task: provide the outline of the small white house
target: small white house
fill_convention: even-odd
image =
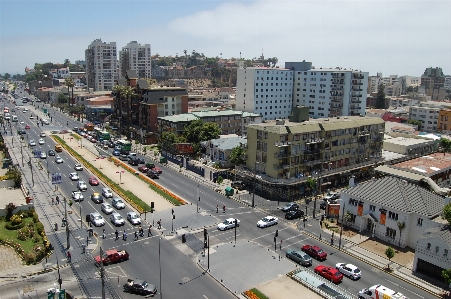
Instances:
[[[221,135],[220,138],[211,140],[206,142],[206,153],[210,158],[214,162],[220,162],[221,166],[225,168],[225,167],[229,167],[233,165],[229,160],[229,156],[233,148],[240,146],[245,148],[247,145],[247,139],[233,134],[228,135]]]
[[[344,210],[345,215],[349,210],[351,218],[350,226],[362,232],[365,231],[375,237],[397,246],[403,247],[407,246],[413,249],[416,248],[418,238],[422,235],[429,229],[443,226],[443,222],[440,216],[442,212],[445,202],[445,198],[424,188],[401,179],[389,176],[378,179],[374,179],[342,191],[340,206],[340,218]],[[400,231],[399,224],[404,224],[404,228]]]

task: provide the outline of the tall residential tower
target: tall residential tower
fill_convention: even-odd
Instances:
[[[88,88],[92,88],[96,91],[102,91],[111,90],[117,80],[117,51],[115,42],[106,43],[101,41],[101,39],[95,39],[88,47],[85,51],[86,69],[86,75]]]
[[[141,45],[136,42],[138,41],[131,41],[119,52],[120,66],[120,76],[124,79],[128,70],[133,70],[137,72],[138,78],[143,79],[151,79],[151,48],[150,44]]]

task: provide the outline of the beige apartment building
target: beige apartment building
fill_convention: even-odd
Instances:
[[[385,123],[381,118],[358,116],[349,116],[345,117],[312,119],[302,122],[290,122],[286,120],[278,120],[270,122],[249,125],[247,137],[247,168],[266,175],[271,178],[285,179],[296,178],[303,178],[310,175],[328,172],[332,172],[336,169],[347,166],[360,165],[365,163],[378,161],[382,154],[383,138]]]

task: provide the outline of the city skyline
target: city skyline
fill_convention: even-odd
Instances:
[[[34,63],[62,62],[67,58],[73,63],[77,60],[84,60],[84,51],[94,39],[100,38],[106,42],[116,42],[118,51],[131,41],[151,45],[153,55],[158,54],[165,56],[184,55],[184,49],[189,54],[194,50],[208,57],[240,58],[250,59],[261,56],[278,58],[278,66],[283,67],[286,62],[307,60],[313,62],[314,67],[341,67],[362,70],[373,76],[379,71],[385,75],[401,75],[421,76],[427,67],[441,67],[446,75],[451,74],[451,35],[440,33],[451,27],[450,13],[451,3],[447,1],[390,1],[365,0],[356,2],[342,1],[275,1],[271,0],[239,1],[106,1],[14,1],[2,0],[0,4],[0,73],[23,74],[25,67],[33,68]]]

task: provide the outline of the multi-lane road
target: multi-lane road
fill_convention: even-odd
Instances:
[[[255,242],[274,251],[274,233],[278,229],[277,254],[280,249],[280,241],[282,241],[282,257],[288,249],[298,249],[305,244],[319,245],[328,253],[328,259],[320,264],[332,266],[339,262],[354,264],[362,270],[362,279],[355,281],[345,278],[339,286],[355,294],[359,290],[379,283],[403,293],[410,298],[431,298],[430,294],[388,274],[351,257],[344,253],[308,237],[297,229],[296,220],[287,222],[280,219],[279,224],[268,228],[261,229],[256,226],[257,221],[267,215],[257,209],[252,209],[222,195],[201,184],[196,183],[180,173],[155,163],[164,170],[157,183],[195,204],[200,195],[199,210],[214,217],[216,224],[230,217],[237,218],[242,222],[237,230],[237,239]],[[192,243],[190,254],[183,253],[167,240],[159,237],[142,238],[138,241],[134,242],[131,233],[137,229],[126,221],[125,226],[119,229],[129,231],[128,241],[115,241],[113,232],[116,228],[109,222],[109,217],[100,212],[100,205],[91,201],[89,197],[94,192],[100,192],[103,185],[102,181],[99,186],[88,186],[88,190],[83,194],[85,198],[81,205],[83,215],[96,211],[105,216],[106,225],[102,228],[93,228],[101,237],[103,228],[107,230],[107,238],[102,241],[102,248],[126,248],[130,253],[131,257],[129,261],[106,267],[113,275],[120,272],[130,277],[144,278],[159,287],[160,283],[159,258],[161,258],[162,280],[162,288],[166,298],[184,297],[203,298],[233,298],[230,293],[208,275],[202,275],[202,271],[195,263],[202,249],[203,233],[197,234],[195,229],[187,238],[187,243]],[[53,121],[49,126],[37,127],[34,109],[30,109],[35,121],[29,121],[30,112],[24,113],[15,108],[18,118],[31,126],[26,138],[38,140],[41,130],[65,129],[83,125],[53,109],[49,109]],[[64,151],[60,155],[65,162],[57,165],[52,156],[40,162],[51,173],[60,172],[63,176],[63,181],[59,188],[60,195],[69,198],[72,190],[76,190],[76,181],[70,181],[68,174],[75,171],[73,167],[76,161]],[[223,232],[216,229],[215,225],[209,225],[208,230],[210,238],[210,246],[221,246],[234,240],[234,230]],[[183,227],[190,217],[185,216],[190,213],[195,217],[196,211],[187,206],[175,208],[176,212],[186,215],[176,219],[176,227]],[[47,143],[35,146],[46,152],[55,147],[50,137],[45,137]],[[231,269],[242,267],[258,267],[258,265],[234,264],[233,257],[228,264]],[[91,174],[84,170],[78,172],[80,179],[87,182]],[[170,218],[170,211],[162,211],[156,216]],[[226,205],[226,213],[216,213],[216,206],[222,207]],[[127,206],[124,210],[117,211],[124,217],[131,208]],[[314,260],[312,269],[320,263]],[[203,228],[197,227],[198,232]],[[22,126],[18,122],[15,126]],[[105,202],[112,202],[109,198]],[[127,298],[133,297],[127,294]]]

